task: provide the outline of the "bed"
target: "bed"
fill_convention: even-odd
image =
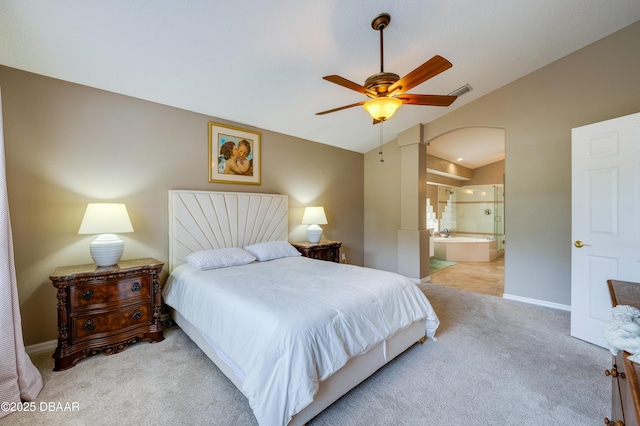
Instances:
[[[260,425],[302,425],[413,344],[434,336],[439,321],[429,302],[412,281],[397,274],[301,257],[288,242],[288,197],[283,195],[173,190],[169,194],[170,274],[163,289],[163,295],[175,321],[182,329],[246,397]]]

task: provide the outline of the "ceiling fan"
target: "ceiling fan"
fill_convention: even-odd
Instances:
[[[363,86],[337,75],[324,76],[323,79],[363,94],[372,99],[316,113],[316,115],[322,115],[361,105],[369,112],[373,119],[373,125],[389,119],[402,104],[436,106],[450,106],[458,96],[446,95],[433,95],[409,94],[405,92],[452,67],[452,63],[439,55],[435,56],[401,78],[395,73],[384,72],[383,51],[383,30],[389,25],[391,17],[386,13],[382,13],[374,18],[371,24],[372,28],[380,32],[380,72],[372,75],[367,78]]]

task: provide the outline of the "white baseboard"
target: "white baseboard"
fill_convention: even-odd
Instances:
[[[567,311],[571,311],[571,306],[562,304],[535,299],[527,298],[519,296],[511,295],[503,292],[503,298],[520,302],[552,308]]]
[[[54,352],[57,346],[58,341],[57,340],[52,340],[32,345],[26,346],[25,349],[26,353],[30,355],[41,352],[48,351]]]

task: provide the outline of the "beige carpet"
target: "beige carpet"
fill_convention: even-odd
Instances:
[[[569,312],[528,305],[495,297],[460,291],[426,283],[423,288],[441,319],[438,341],[414,346],[342,398],[310,422],[311,426],[328,425],[599,425],[610,413],[611,381],[603,374],[612,361],[608,351],[569,337]],[[256,421],[244,397],[179,329],[167,329],[165,341],[156,344],[140,343],[117,355],[90,357],[68,371],[52,372],[53,363],[49,353],[33,356],[34,363],[41,370],[45,385],[36,402],[37,412],[14,413],[1,420],[1,425],[103,425],[124,424],[147,425],[199,424],[206,425],[255,425]],[[39,411],[50,403],[77,404],[79,412]]]

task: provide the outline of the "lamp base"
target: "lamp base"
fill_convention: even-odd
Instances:
[[[323,232],[322,228],[318,225],[312,224],[307,228],[307,232],[308,240],[311,243],[317,243],[319,242]]]
[[[121,257],[124,249],[124,241],[115,235],[113,234],[102,234],[90,243],[90,252],[93,259],[97,266],[103,267],[106,266],[112,266],[117,264]]]

